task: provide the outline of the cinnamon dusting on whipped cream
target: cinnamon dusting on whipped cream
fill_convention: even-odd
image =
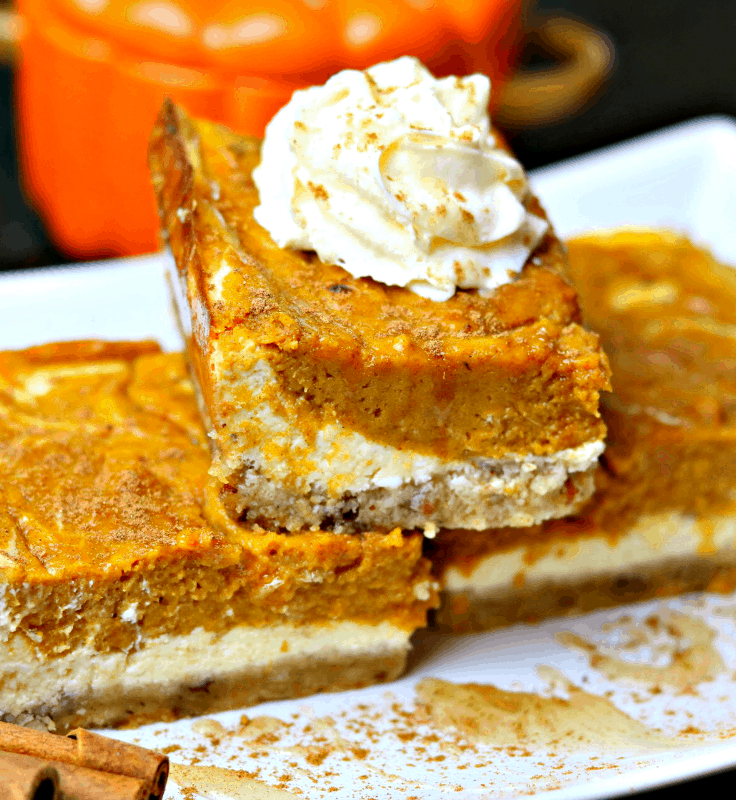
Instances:
[[[324,262],[340,265],[355,277],[370,277],[384,284],[403,286],[424,297],[443,302],[454,295],[456,288],[490,290],[513,279],[549,228],[546,221],[529,210],[530,192],[522,166],[499,145],[491,129],[488,111],[490,84],[486,75],[437,79],[415,58],[405,57],[360,71],[346,70],[333,76],[325,85],[298,91],[267,127],[260,165],[252,172],[261,200],[253,215],[280,247],[314,250]]]

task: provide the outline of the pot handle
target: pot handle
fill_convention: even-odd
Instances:
[[[542,20],[526,33],[524,41],[536,45],[556,59],[557,63],[547,68],[518,70],[504,85],[494,119],[501,127],[513,130],[556,123],[572,116],[584,109],[603,88],[613,69],[615,62],[615,47],[604,33],[580,21],[563,17],[552,17]]]
[[[0,1],[0,64],[6,64],[11,63],[15,60],[16,47],[20,37],[20,17],[4,3]]]

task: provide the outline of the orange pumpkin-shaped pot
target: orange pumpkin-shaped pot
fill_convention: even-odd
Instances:
[[[324,82],[334,72],[347,67],[361,68],[408,53],[419,57],[438,75],[486,72],[495,83],[506,78],[520,35],[520,4],[514,0],[486,0],[470,3],[445,0],[197,0],[19,0],[19,11],[23,18],[22,57],[18,76],[19,150],[25,183],[56,244],[72,257],[85,258],[147,252],[157,248],[157,220],[146,164],[147,136],[163,99],[167,94],[194,114],[221,121],[240,132],[261,135],[269,119],[289,98],[295,87]]]

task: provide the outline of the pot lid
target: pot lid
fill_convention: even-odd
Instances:
[[[142,57],[189,66],[215,68],[232,73],[315,82],[342,68],[361,68],[406,54],[416,55],[430,65],[438,52],[458,42],[478,44],[499,26],[508,27],[518,15],[517,0],[488,0],[470,3],[459,0],[249,0],[46,0],[57,12],[89,33],[117,41]]]

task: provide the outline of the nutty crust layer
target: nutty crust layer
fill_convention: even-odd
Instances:
[[[237,392],[232,392],[242,353],[256,351],[278,375],[278,395],[273,402],[291,403],[301,414],[300,430],[307,440],[331,420],[376,442],[446,458],[501,457],[509,453],[549,454],[601,438],[604,429],[598,415],[598,393],[608,387],[607,363],[595,336],[581,328],[575,292],[567,280],[563,248],[550,234],[530,258],[519,278],[484,297],[476,291],[460,291],[447,303],[434,303],[407,290],[353,277],[337,266],[323,264],[311,254],[278,248],[251,215],[259,197],[250,175],[259,158],[259,141],[238,137],[218,125],[190,120],[170,103],[165,104],[151,136],[149,158],[162,221],[188,294],[194,329],[192,360],[217,437],[217,446],[223,462],[259,440],[258,424],[239,426],[234,444],[228,426],[240,408]]]
[[[619,605],[699,591],[711,591],[729,593],[736,589],[736,552],[726,556],[673,559],[666,563],[658,563],[654,569],[617,572],[606,577],[558,582],[543,582],[490,595],[479,592],[464,591],[441,593],[441,604],[432,622],[432,628],[442,632],[465,633],[485,631],[520,623],[535,623],[553,617],[584,614],[598,609],[614,607]]]
[[[337,650],[319,657],[294,657],[287,654],[275,662],[255,667],[248,667],[223,675],[214,667],[211,679],[196,687],[174,680],[138,690],[122,692],[117,685],[106,689],[99,687],[91,693],[64,696],[55,704],[43,703],[28,709],[18,718],[0,714],[8,721],[25,724],[32,721],[47,725],[51,720],[57,733],[64,733],[78,727],[135,727],[152,722],[167,721],[251,706],[264,702],[306,696],[321,692],[345,691],[394,680],[399,677],[405,667],[408,648],[389,648],[373,653],[353,653]]]

